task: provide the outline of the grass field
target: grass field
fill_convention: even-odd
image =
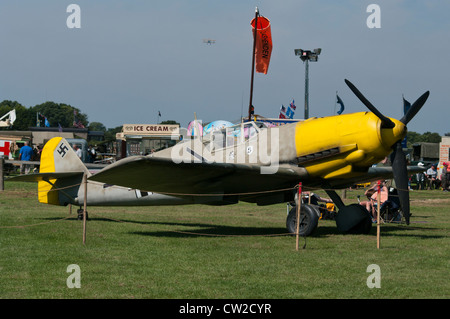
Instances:
[[[376,249],[376,227],[367,235],[345,235],[338,232],[333,221],[320,221],[316,234],[306,239],[306,248],[295,251],[295,237],[286,235],[285,222],[287,208],[284,204],[262,207],[244,203],[224,207],[202,206],[149,207],[88,207],[89,217],[86,244],[82,242],[82,222],[76,219],[76,207],[69,216],[69,208],[45,205],[37,202],[37,184],[5,182],[5,190],[0,193],[0,299],[81,298],[235,299],[364,298],[401,298],[446,299],[450,297],[449,265],[450,255],[450,194],[439,191],[411,191],[412,219],[411,225],[387,224],[381,225],[381,249]],[[372,264],[379,265],[381,274],[381,288],[368,288],[367,279],[371,274],[366,268]],[[71,264],[79,265],[82,288],[68,288],[67,280],[73,271],[66,271]],[[348,191],[346,202],[356,202],[356,195],[363,191]],[[305,239],[301,238],[300,247],[305,244]]]

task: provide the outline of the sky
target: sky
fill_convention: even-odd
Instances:
[[[408,129],[419,133],[436,132],[442,135],[450,131],[450,64],[448,60],[450,53],[450,1],[434,0],[425,1],[407,0],[279,0],[275,1],[251,0],[39,0],[1,0],[0,8],[0,100],[12,100],[29,107],[48,101],[72,105],[88,115],[89,122],[101,122],[108,128],[129,124],[152,124],[167,120],[175,120],[185,127],[196,117],[204,122],[219,120],[237,121],[248,113],[251,79],[253,38],[250,23],[258,6],[260,14],[270,19],[273,47],[268,74],[254,73],[253,101],[256,114],[276,118],[282,105],[288,106],[294,98],[297,109],[294,118],[304,118],[305,65],[294,53],[294,49],[322,49],[319,60],[309,64],[309,117],[333,116],[340,107],[336,103],[336,93],[343,100],[346,114],[367,110],[345,84],[344,79],[350,80],[384,115],[399,119],[403,116],[403,95],[411,104],[426,91],[430,90],[430,97],[422,109],[408,125]],[[80,28],[69,28],[67,20],[75,12],[66,10],[71,3],[80,7]],[[373,20],[375,11],[367,11],[369,4],[378,4],[379,20]],[[367,19],[379,22],[379,28],[369,28]],[[215,39],[215,44],[205,44],[202,39]]]

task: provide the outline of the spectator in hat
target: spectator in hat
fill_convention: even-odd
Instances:
[[[423,190],[425,186],[425,174],[422,172],[418,172],[420,173],[416,173],[417,186],[416,187],[417,190]],[[424,165],[421,161],[420,163],[419,161],[418,166],[423,168],[424,166]]]

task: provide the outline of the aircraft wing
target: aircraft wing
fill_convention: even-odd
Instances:
[[[306,169],[292,165],[280,165],[276,174],[261,174],[261,166],[254,164],[246,164],[194,162],[176,164],[170,158],[143,156],[128,157],[111,165],[88,178],[90,180],[148,191],[184,196],[203,194],[232,194],[269,191],[292,187],[299,181],[309,177]]]

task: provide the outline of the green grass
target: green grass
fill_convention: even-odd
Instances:
[[[376,227],[367,235],[345,235],[338,232],[333,221],[320,221],[316,234],[307,238],[305,249],[295,250],[295,237],[285,235],[286,208],[284,204],[262,207],[244,203],[224,207],[204,206],[145,207],[88,207],[87,238],[85,246],[82,241],[82,221],[76,220],[76,207],[69,216],[69,208],[45,205],[37,202],[37,188],[35,184],[5,182],[5,191],[0,192],[0,298],[26,299],[45,298],[187,298],[244,299],[258,298],[275,299],[320,298],[403,298],[446,299],[450,297],[449,266],[450,194],[439,191],[411,191],[412,219],[411,225],[383,224],[381,228],[381,249],[376,249]],[[70,264],[78,264],[81,270],[81,289],[68,289],[66,281],[70,274],[66,270]],[[365,271],[370,264],[378,264],[381,271],[381,288],[368,289],[366,281],[370,273]],[[356,202],[356,195],[363,191],[348,191],[346,202]],[[300,248],[305,244],[305,240],[301,237]]]

